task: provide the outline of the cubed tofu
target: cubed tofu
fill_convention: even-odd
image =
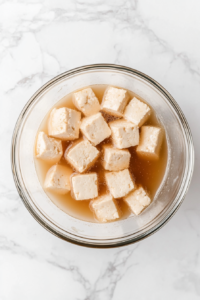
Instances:
[[[75,169],[79,172],[82,173],[89,169],[95,163],[98,158],[100,153],[97,148],[92,145],[91,144],[88,140],[82,140],[82,139],[79,141],[66,150],[64,157],[72,166]]]
[[[54,138],[48,137],[45,133],[41,131],[38,135],[36,145],[36,157],[50,163],[57,163],[60,159],[61,158],[63,153],[62,142],[59,140]]]
[[[143,102],[134,97],[129,103],[126,107],[124,113],[124,118],[131,122],[139,127],[143,125],[147,120],[149,117],[151,113],[151,110],[149,106]]]
[[[151,200],[149,196],[148,196],[146,192],[143,188],[144,187],[140,186],[125,197],[123,199],[127,204],[131,210],[135,215],[139,215],[151,202]]]
[[[48,131],[49,135],[54,137],[59,138],[62,140],[73,140],[78,138],[79,136],[80,121],[81,119],[81,113],[75,110],[64,107],[58,109],[54,108],[51,113],[49,118],[48,125]]]
[[[122,119],[123,120],[118,120],[110,122],[109,125],[111,129],[111,134],[113,142],[116,147],[120,149],[129,148],[127,147],[135,146],[139,144],[139,128],[135,125],[132,123]]]
[[[98,221],[104,223],[109,221],[113,221],[119,218],[120,217],[119,210],[118,206],[116,202],[113,198],[111,194],[107,194],[100,196],[94,200],[90,201],[90,207],[91,209],[94,213]]]
[[[130,152],[126,149],[123,150],[119,149],[116,148],[111,145],[103,145],[102,150],[103,148],[103,151],[102,164],[105,170],[112,171],[118,171],[123,170],[129,168],[130,158],[131,157]]]
[[[73,94],[73,102],[77,109],[79,110],[87,117],[97,113],[100,111],[100,105],[98,99],[91,88],[87,88],[85,89],[80,91]]]
[[[124,109],[129,99],[129,95],[127,91],[126,90],[113,87],[108,87],[105,92],[103,98],[101,106],[101,110],[107,113],[108,114],[119,117],[122,117],[123,115]]]
[[[111,131],[101,113],[98,113],[89,117],[83,118],[80,128],[84,136],[95,146],[100,143],[111,135]]]
[[[157,159],[159,158],[159,154],[163,138],[164,133],[162,128],[150,126],[142,126],[141,129],[140,139],[139,144],[136,150],[138,155],[139,155],[142,157],[150,159]]]
[[[111,194],[112,194],[114,198],[120,198],[125,196],[135,188],[135,185],[128,169],[124,169],[126,170],[115,172],[106,172],[105,175],[106,182]]]
[[[87,200],[96,198],[98,195],[98,182],[97,173],[89,173],[87,174],[79,174],[72,176],[71,181],[72,197],[76,200]]]
[[[59,165],[55,165],[51,167],[47,173],[46,176],[44,184],[44,188],[52,192],[54,192],[60,194],[65,194],[69,192],[71,190],[70,185],[70,177],[72,173],[72,171],[70,168]]]

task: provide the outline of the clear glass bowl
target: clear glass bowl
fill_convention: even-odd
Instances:
[[[12,169],[15,182],[18,192],[28,210],[32,215],[42,226],[55,235],[67,241],[80,245],[92,247],[114,247],[136,242],[147,237],[158,230],[169,220],[179,207],[183,200],[187,191],[192,177],[194,162],[194,150],[191,132],[187,122],[180,108],[171,95],[158,83],[148,76],[136,70],[122,66],[106,64],[98,64],[80,67],[66,72],[54,78],[48,82],[37,91],[28,102],[21,113],[16,124],[13,135],[12,146]],[[167,167],[164,178],[155,197],[153,202],[141,215],[136,217],[132,216],[126,219],[106,224],[91,223],[76,219],[68,215],[55,206],[43,190],[36,173],[33,156],[34,143],[37,131],[44,117],[54,104],[66,95],[75,90],[94,84],[105,84],[119,86],[132,91],[147,101],[154,109],[158,118],[165,128],[167,137],[168,149],[168,158]]]

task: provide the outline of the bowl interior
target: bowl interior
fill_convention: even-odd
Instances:
[[[22,113],[17,123],[13,139],[14,154],[13,157],[15,181],[21,196],[29,210],[40,223],[53,233],[60,237],[80,244],[94,246],[114,246],[136,241],[148,235],[159,228],[173,213],[180,203],[187,189],[191,176],[192,168],[190,163],[191,159],[190,147],[191,147],[189,128],[179,108],[170,95],[158,84],[146,75],[132,69],[108,66],[95,66],[82,68],[62,74],[49,82],[38,91],[36,93],[29,102]],[[78,89],[95,84],[105,84],[119,86],[132,91],[149,103],[155,111],[158,118],[165,128],[167,137],[168,151],[168,158],[167,167],[164,178],[156,194],[153,202],[140,216],[136,217],[132,216],[126,219],[111,223],[103,224],[85,222],[74,218],[68,215],[55,206],[45,193],[38,179],[35,168],[33,157],[34,144],[37,131],[44,117],[54,104],[66,95]]]

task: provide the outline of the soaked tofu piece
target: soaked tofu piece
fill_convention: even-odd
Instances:
[[[95,146],[100,143],[111,135],[111,131],[101,113],[98,113],[89,117],[83,118],[80,128],[84,136]]]
[[[143,102],[134,97],[129,103],[126,107],[124,113],[124,118],[131,122],[139,127],[143,125],[147,120],[149,117],[151,113],[151,110],[149,106]]]
[[[119,218],[120,216],[118,207],[116,202],[113,198],[111,194],[107,194],[100,196],[94,200],[93,199],[90,203],[90,207],[93,212],[98,220],[99,221],[104,223],[109,221],[113,221]]]
[[[151,202],[151,200],[142,186],[140,186],[135,190],[125,197],[123,199],[127,204],[131,210],[135,215],[139,215]]]
[[[127,104],[129,97],[128,93],[126,90],[113,87],[108,87],[105,92],[103,98],[101,106],[101,110],[109,114],[114,116],[121,117],[123,116],[124,109]]]
[[[131,155],[129,151],[127,149],[123,150],[118,149],[114,147],[111,145],[105,145],[102,147],[103,151],[103,157],[102,164],[105,170],[114,171],[118,171],[123,170],[129,168],[130,159]]]
[[[58,109],[54,108],[51,113],[49,118],[48,125],[48,131],[49,135],[54,137],[59,138],[62,140],[73,140],[78,138],[79,136],[79,130],[81,117],[81,113],[75,110],[64,107]]]
[[[70,187],[70,177],[72,173],[72,171],[70,168],[59,165],[55,165],[51,167],[47,173],[46,176],[44,184],[44,188],[52,192],[54,192],[60,194],[65,194],[69,192],[71,188]]]
[[[92,146],[90,142],[86,140],[82,140],[78,142],[73,146],[66,150],[65,154],[65,158],[72,166],[74,168],[79,172],[82,173],[84,172],[94,164],[98,158],[100,153],[96,147]]]
[[[113,142],[116,147],[120,149],[127,148],[133,146],[135,146],[139,144],[139,130],[137,126],[132,123],[125,120],[117,120],[109,123],[109,125],[111,129],[111,134]]]
[[[54,138],[48,137],[45,133],[41,131],[38,135],[36,145],[36,157],[51,163],[57,163],[60,159],[61,158],[63,153],[62,142],[59,140]]]
[[[73,94],[73,102],[77,109],[81,111],[86,117],[98,113],[100,110],[100,106],[99,102],[92,89],[91,88],[87,88],[85,89],[80,91]]]
[[[159,157],[159,153],[161,146],[163,138],[164,133],[162,128],[150,126],[142,126],[141,129],[140,139],[139,144],[136,150],[138,155],[145,157],[149,159],[158,159]]]
[[[128,169],[124,169],[126,170],[115,172],[109,172],[105,173],[105,177],[107,185],[110,191],[110,192],[114,198],[120,198],[125,196],[135,188],[135,185],[131,177],[130,173]]]
[[[98,196],[98,184],[97,173],[89,173],[87,174],[82,174],[74,175],[71,179],[72,197],[76,200],[87,200],[95,198]]]

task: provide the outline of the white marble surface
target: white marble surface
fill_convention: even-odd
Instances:
[[[151,300],[186,299],[195,300],[200,299],[200,183],[200,115],[200,2],[196,0],[95,0],[26,0],[10,1],[0,0],[0,180],[0,300],[64,299],[95,300],[147,299]],[[10,164],[10,149],[12,132],[19,113],[29,98],[42,84],[63,71],[85,64],[105,62],[130,66],[150,75],[163,85],[176,99],[186,116],[192,129],[196,152],[195,172],[189,192],[181,208],[168,224],[156,234],[139,243],[122,248],[107,250],[96,250],[79,247],[60,240],[43,229],[30,215],[20,200],[13,182]]]

